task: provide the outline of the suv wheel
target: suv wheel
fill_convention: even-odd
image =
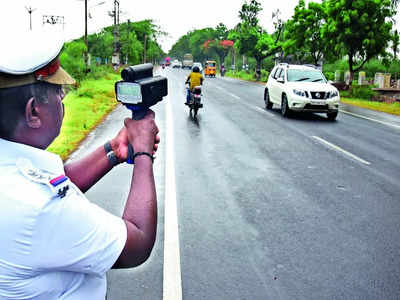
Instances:
[[[271,108],[272,110],[273,104],[270,100],[269,93],[268,89],[265,89],[264,96],[265,108],[270,110]]]
[[[291,113],[290,108],[289,108],[287,99],[286,95],[282,95],[281,110],[282,115],[285,117],[289,117]]]
[[[331,112],[327,113],[327,117],[329,121],[335,121],[338,114],[337,110],[336,112]]]

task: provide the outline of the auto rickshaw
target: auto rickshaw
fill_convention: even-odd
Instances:
[[[215,77],[216,75],[216,61],[210,60],[208,60],[207,62],[206,60],[204,72],[205,77]]]

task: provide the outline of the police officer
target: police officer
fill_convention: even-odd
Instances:
[[[142,121],[127,119],[116,137],[84,158],[64,166],[60,157],[45,150],[59,134],[64,114],[62,85],[75,83],[73,79],[60,65],[59,56],[63,44],[57,37],[29,32],[10,43],[3,43],[0,52],[0,235],[1,239],[0,254],[0,299],[66,299],[104,299],[106,291],[106,272],[111,268],[123,268],[137,266],[148,258],[155,241],[157,218],[156,195],[152,164],[153,156],[159,143],[158,130],[154,120],[154,113],[150,111]],[[116,165],[127,160],[128,143],[132,144],[135,151],[135,166],[128,197],[122,219],[113,215],[88,201],[83,192],[87,190]]]

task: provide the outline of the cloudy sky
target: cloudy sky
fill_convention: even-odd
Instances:
[[[168,37],[163,38],[159,41],[164,51],[168,51],[181,35],[186,34],[189,30],[207,27],[214,27],[221,22],[229,28],[234,27],[238,22],[238,12],[244,0],[201,0],[198,7],[189,6],[190,1],[176,0],[163,1],[159,0],[146,0],[142,1],[132,0],[119,0],[121,13],[120,19],[121,23],[127,20],[136,21],[151,18],[164,31],[169,33]],[[5,30],[22,30],[29,29],[30,21],[28,9],[33,9],[32,15],[32,26],[35,31],[45,27],[60,31],[64,34],[66,41],[82,36],[84,32],[84,0],[14,0],[10,1],[0,0],[0,33]],[[113,20],[107,13],[113,9],[113,0],[88,0],[88,4],[90,16],[88,20],[88,32],[92,33],[103,27],[112,25]],[[292,16],[298,0],[283,0],[279,1],[265,0],[262,3],[263,10],[260,14],[261,25],[269,31],[273,29],[271,14],[278,8],[284,21]],[[65,25],[55,25],[43,24],[43,15],[63,16]]]

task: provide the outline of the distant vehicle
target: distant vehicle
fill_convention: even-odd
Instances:
[[[216,75],[216,61],[212,60],[207,60],[205,64],[205,77],[215,77]]]
[[[170,57],[166,57],[164,60],[166,66],[170,66],[171,62],[169,61],[171,60]]]
[[[186,68],[191,69],[193,65],[193,58],[192,54],[188,53],[184,55],[183,63],[182,64],[182,68]]]
[[[181,62],[178,60],[173,60],[171,64],[171,67],[174,68],[182,68],[182,62]]]
[[[271,109],[274,103],[281,106],[281,112],[283,116],[287,117],[294,111],[304,111],[322,113],[326,113],[329,120],[334,121],[338,114],[340,97],[337,89],[327,81],[321,71],[316,68],[303,65],[290,65],[285,63],[281,63],[273,68],[269,76],[264,92],[264,101],[267,109]]]
[[[199,62],[194,62],[192,68],[193,69],[196,65],[199,69],[201,74],[203,70],[202,64]]]

